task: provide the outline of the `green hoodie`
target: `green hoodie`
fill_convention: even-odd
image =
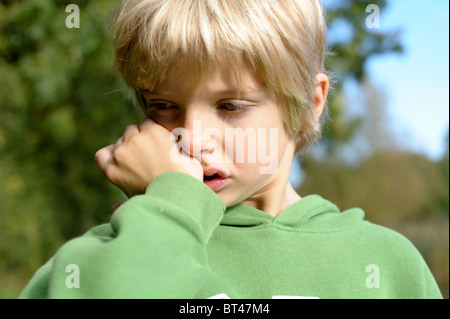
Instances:
[[[168,172],[160,175],[149,184],[145,194],[131,198],[114,213],[109,223],[93,228],[84,235],[69,241],[36,273],[21,294],[20,298],[264,298],[293,298],[443,298],[435,281],[421,255],[408,240],[396,232],[363,220],[364,214],[360,209],[352,209],[341,213],[336,206],[316,195],[307,196],[287,208],[275,218],[257,209],[241,204],[226,209],[220,198],[204,184],[185,174]]]

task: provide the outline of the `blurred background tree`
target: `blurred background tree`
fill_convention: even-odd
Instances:
[[[0,231],[0,296],[15,296],[22,287],[11,281],[13,274],[28,277],[53,254],[62,243],[95,225],[109,220],[109,206],[122,198],[121,193],[107,182],[95,164],[94,155],[99,148],[112,143],[122,135],[125,126],[136,122],[139,118],[120,78],[113,69],[112,36],[106,29],[105,16],[114,3],[110,1],[74,1],[29,0],[25,1],[2,1],[0,5]],[[66,5],[76,3],[80,9],[80,29],[70,29],[66,27]]]
[[[94,225],[109,221],[109,209],[112,204],[123,199],[122,193],[108,182],[95,164],[94,155],[98,149],[116,141],[128,124],[139,122],[140,116],[131,94],[113,67],[112,34],[107,30],[106,17],[117,1],[2,0],[0,4],[0,298],[15,298],[36,270],[67,240],[81,234]],[[329,99],[331,121],[326,125],[322,142],[300,155],[300,163],[305,175],[299,194],[318,193],[338,204],[342,210],[356,205],[365,208],[367,219],[398,230],[413,240],[428,262],[444,293],[448,298],[448,152],[439,162],[433,162],[424,156],[401,150],[388,128],[383,126],[383,93],[372,84],[365,68],[366,62],[371,56],[402,51],[400,34],[395,30],[381,32],[377,29],[367,29],[364,23],[368,1],[328,1],[327,5],[330,30],[330,48],[333,53],[328,59],[327,66],[335,74],[334,90]],[[349,116],[345,88],[348,82],[358,86],[358,100],[364,116]],[[65,24],[68,14],[64,9],[72,2],[80,7],[80,28],[68,29]],[[382,12],[386,9],[387,1],[375,1]]]

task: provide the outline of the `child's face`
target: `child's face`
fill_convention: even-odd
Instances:
[[[239,95],[234,75],[222,69],[210,76],[203,78],[197,87],[191,88],[184,83],[190,79],[181,69],[176,78],[157,85],[152,91],[143,90],[147,108],[147,115],[157,123],[181,138],[177,143],[175,151],[181,149],[193,156],[199,158],[204,170],[204,181],[225,203],[227,207],[241,202],[259,208],[264,202],[286,197],[284,195],[295,148],[294,141],[289,138],[275,94],[266,88],[263,82],[248,69],[242,69],[241,78],[241,91]]]

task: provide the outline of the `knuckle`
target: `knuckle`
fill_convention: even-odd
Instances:
[[[128,125],[125,130],[125,132],[130,132],[134,131],[139,127],[136,125]]]
[[[140,140],[141,140],[139,135],[135,135],[131,137],[130,137],[128,141],[128,144],[131,146],[138,146],[140,144]]]
[[[145,118],[141,120],[139,124],[139,126],[146,125],[150,125],[154,123],[153,120],[152,120],[149,118]]]
[[[121,162],[124,156],[124,147],[125,146],[121,145],[117,147],[116,147],[113,152],[113,156],[115,161],[120,162]]]

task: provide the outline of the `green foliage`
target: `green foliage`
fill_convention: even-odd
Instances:
[[[362,0],[351,0],[337,1],[325,0],[324,2],[327,14],[329,34],[328,41],[330,53],[326,61],[326,69],[331,71],[333,82],[333,89],[328,99],[328,105],[331,120],[327,122],[324,128],[321,144],[326,147],[326,151],[330,157],[353,137],[362,124],[362,118],[354,118],[350,119],[345,116],[346,107],[343,95],[343,84],[350,79],[360,83],[367,74],[365,67],[369,59],[374,56],[391,53],[401,53],[403,49],[400,39],[400,31],[383,28],[368,29],[366,25],[366,19],[369,13],[366,13],[366,7],[370,4],[376,4],[380,10],[381,16],[388,6],[385,0],[372,1]]]
[[[367,219],[376,223],[390,225],[414,219],[421,219],[434,214],[440,214],[448,217],[448,195],[443,192],[448,184],[443,176],[442,166],[438,163],[433,162],[423,155],[394,150],[377,152],[357,166],[349,167],[343,163],[325,161],[323,162],[317,161],[310,157],[305,158],[302,162],[303,167],[307,173],[306,178],[299,191],[303,194],[317,193],[337,204],[342,210],[358,206],[364,209]],[[447,197],[447,205],[443,198]]]
[[[122,133],[125,126],[138,120],[138,115],[132,102],[126,98],[127,90],[121,80],[113,69],[112,38],[105,26],[105,15],[111,8],[111,1],[80,1],[81,23],[79,29],[68,29],[65,24],[68,13],[64,12],[67,2],[50,0],[11,1],[5,5],[0,5],[0,229],[0,270],[10,267],[18,267],[31,272],[44,262],[67,239],[80,234],[93,225],[109,220],[109,206],[122,198],[121,193],[108,183],[96,166],[94,156],[96,150],[115,141]]]

